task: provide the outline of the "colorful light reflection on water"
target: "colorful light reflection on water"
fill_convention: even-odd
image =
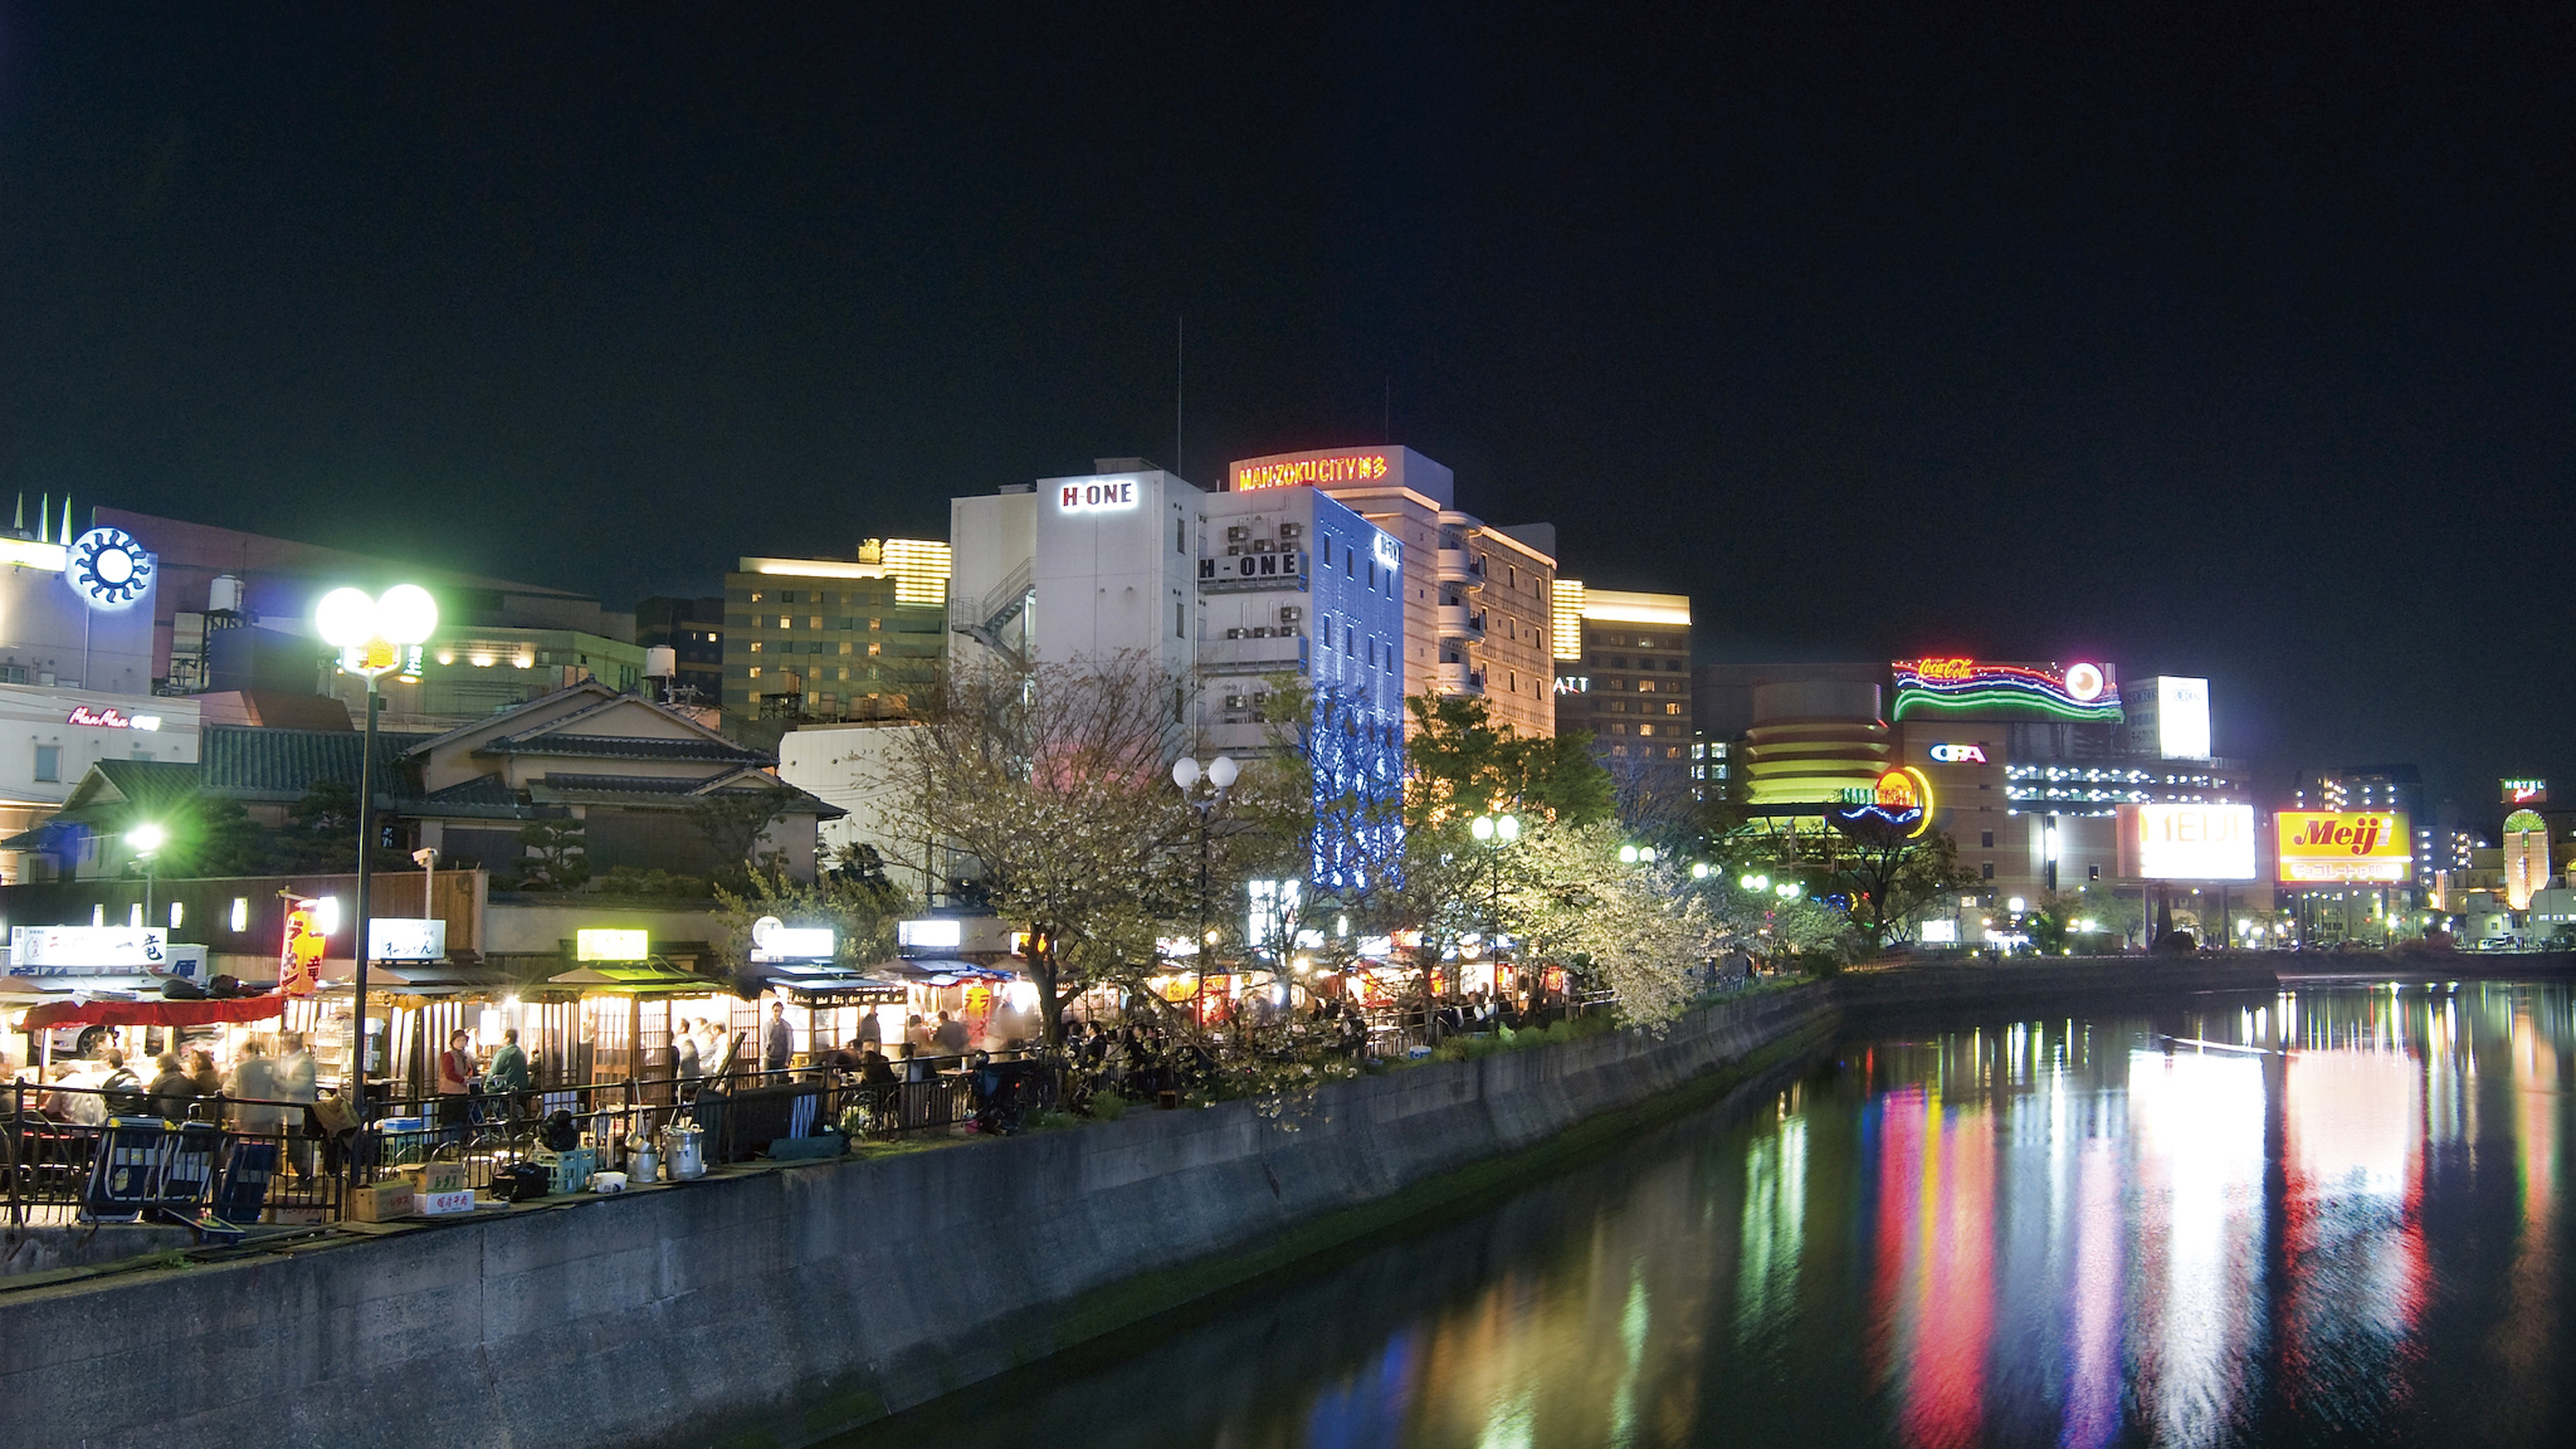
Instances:
[[[1476,1218],[1348,1258],[1273,1298],[1241,1300],[1130,1359],[1056,1382],[1042,1369],[1011,1384],[1007,1410],[952,1403],[887,1426],[902,1441],[1087,1445],[1197,1444],[1342,1449],[1768,1443],[1891,1443],[1925,1449],[1984,1444],[2557,1443],[2574,1440],[2565,1183],[2576,999],[2565,986],[2316,990],[2223,1007],[1860,1036],[1758,1110],[1705,1116]]]

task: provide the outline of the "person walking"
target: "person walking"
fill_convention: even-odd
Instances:
[[[275,1064],[268,1056],[262,1039],[253,1035],[243,1041],[242,1054],[225,1086],[225,1094],[234,1100],[232,1130],[243,1135],[273,1137],[282,1131],[285,1110],[275,1105],[279,1091]]]
[[[672,1034],[676,1058],[675,1075],[678,1081],[680,1093],[685,1097],[693,1094],[703,1074],[703,1068],[696,1034],[699,1024],[695,1018],[684,1020],[679,1029]]]
[[[318,1098],[317,1069],[302,1032],[287,1032],[280,1036],[280,1055],[275,1068],[279,1100],[302,1105],[281,1109],[284,1130],[296,1134],[287,1154],[294,1174],[301,1182],[312,1177],[312,1146],[308,1109]]]

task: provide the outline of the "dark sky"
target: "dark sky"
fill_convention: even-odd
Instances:
[[[0,6],[0,484],[596,590],[613,601],[710,589],[738,553],[847,550],[862,534],[944,532],[946,498],[1123,454],[1172,459],[1174,318],[1187,317],[1186,475],[1211,485],[1232,456],[1396,438],[1458,469],[1462,506],[1495,521],[1555,520],[1569,573],[1694,595],[1701,658],[2083,657],[2213,678],[2219,746],[2283,779],[2300,764],[2409,760],[2483,816],[2500,772],[2576,776],[2567,514],[2576,485],[2576,13],[2564,4],[2262,5],[1969,5],[1117,7]]]

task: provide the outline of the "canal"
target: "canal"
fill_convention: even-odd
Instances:
[[[1370,1244],[1103,1344],[950,1395],[836,1444],[1069,1449],[1159,1446],[1328,1449],[1698,1445],[2553,1444],[2576,1442],[2576,1335],[2571,1337],[2568,1158],[2576,997],[2564,984],[2323,988],[2048,1019],[2004,1017],[1860,1028],[1776,1091],[1673,1124],[1503,1202]]]

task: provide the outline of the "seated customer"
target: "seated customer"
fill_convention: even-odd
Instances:
[[[888,1059],[874,1044],[869,1044],[861,1056],[860,1072],[862,1084],[872,1086],[896,1085],[899,1080]]]

